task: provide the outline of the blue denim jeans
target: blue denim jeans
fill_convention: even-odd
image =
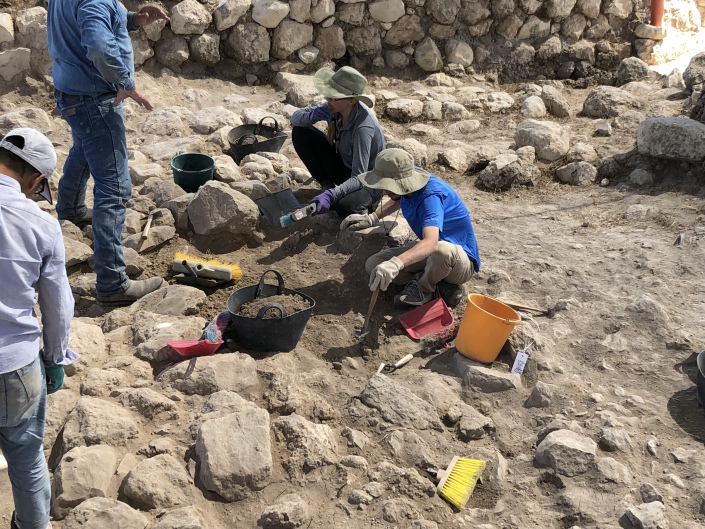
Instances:
[[[19,529],[45,529],[49,522],[49,514],[51,494],[49,474],[43,451],[43,440],[46,411],[46,388],[43,364],[38,356],[32,363],[18,370],[0,375],[0,448],[8,463],[8,471],[13,493],[16,515],[16,523]]]
[[[58,109],[71,128],[73,144],[63,168],[63,175],[60,180],[56,207],[59,219],[72,221],[81,218],[86,213],[85,196],[88,179],[92,174],[94,181],[93,226],[95,270],[97,277],[96,289],[99,296],[110,296],[124,292],[129,285],[122,249],[122,232],[125,219],[126,203],[131,197],[131,182],[127,161],[127,148],[122,105],[111,105],[116,94],[107,94],[94,98],[86,96],[67,97],[56,95]]]

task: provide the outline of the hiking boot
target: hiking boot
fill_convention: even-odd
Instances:
[[[62,220],[67,220],[75,225],[79,227],[83,227],[84,226],[92,223],[92,209],[88,207],[83,216],[75,219],[59,219]]]
[[[166,282],[161,277],[156,277],[144,280],[131,280],[127,289],[122,293],[105,297],[97,296],[97,301],[100,306],[105,307],[112,307],[125,306],[134,302],[152,292],[166,286]]]
[[[433,293],[425,294],[422,292],[418,284],[418,281],[414,279],[409,282],[404,288],[400,294],[394,297],[394,305],[398,307],[410,306],[415,307],[423,305],[433,299]]]
[[[454,308],[462,301],[465,295],[465,290],[463,285],[449,283],[442,279],[437,285],[437,289],[440,296],[449,308]]]

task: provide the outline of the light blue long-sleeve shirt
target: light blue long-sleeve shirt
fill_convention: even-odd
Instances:
[[[0,279],[2,286],[0,290],[0,374],[14,371],[27,365],[35,360],[40,351],[40,338],[43,339],[43,360],[46,365],[57,364],[68,365],[80,357],[68,348],[69,329],[74,310],[74,301],[68,281],[65,266],[65,252],[62,234],[58,221],[43,211],[22,193],[19,182],[0,173]],[[42,316],[43,333],[34,310],[35,299],[35,287]]]
[[[342,159],[344,165],[351,170],[351,177],[343,183],[332,189],[333,202],[336,202],[346,195],[363,187],[357,175],[373,169],[375,160],[378,153],[385,149],[384,133],[378,121],[363,103],[358,102],[353,109],[347,121],[343,125],[341,117],[338,121],[337,126],[336,148]],[[329,120],[331,115],[328,105],[324,102],[317,106],[308,107],[294,112],[290,119],[293,126],[299,126],[303,127],[311,125],[315,122],[311,115],[317,109],[323,110],[321,119]]]
[[[47,19],[48,50],[54,61],[52,74],[55,88],[68,94],[96,97],[105,93],[117,92],[118,87],[130,92],[134,87],[134,65],[132,44],[128,32],[137,29],[132,22],[132,13],[128,13],[122,8],[117,0],[50,0],[48,4]]]

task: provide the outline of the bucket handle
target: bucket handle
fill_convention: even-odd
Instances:
[[[251,143],[247,145],[250,145],[258,143],[258,139],[256,135],[254,134],[243,134],[237,141],[235,145],[240,146],[244,145],[244,141],[248,139],[250,139],[255,140]]]
[[[278,309],[280,312],[280,318],[283,319],[287,317],[287,312],[284,306],[279,303],[272,302],[263,306],[259,311],[257,315],[257,319],[262,319],[268,310],[273,309]]]
[[[263,289],[265,277],[270,271],[275,274],[277,278],[278,282],[278,286],[277,295],[282,295],[284,288],[284,281],[282,275],[276,270],[272,269],[268,269],[262,274],[260,279],[259,284],[255,292],[255,299],[260,297]]]
[[[266,116],[261,119],[257,125],[254,130],[254,134],[260,134],[260,127],[263,126],[263,122],[267,119],[270,119],[274,121],[274,136],[277,136],[279,132],[278,129],[278,123],[276,119],[272,116]]]

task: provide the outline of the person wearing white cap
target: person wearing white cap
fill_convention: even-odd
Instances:
[[[47,28],[48,50],[53,60],[54,95],[59,112],[71,128],[73,144],[65,163],[59,184],[56,210],[59,218],[79,224],[92,222],[97,300],[101,306],[127,305],[165,285],[165,281],[159,276],[143,280],[130,280],[127,275],[122,246],[122,235],[126,212],[126,203],[131,197],[131,181],[127,160],[127,146],[122,101],[129,98],[150,111],[154,108],[148,99],[138,90],[135,80],[132,42],[128,33],[158,20],[168,20],[166,13],[157,6],[144,6],[137,12],[127,12],[118,0],[51,0],[47,6]],[[87,183],[90,176],[94,179],[93,210],[87,209],[85,202]]]
[[[51,203],[52,199],[47,180],[55,170],[57,159],[52,143],[40,132],[26,127],[10,131],[0,142],[0,276],[7,287],[0,294],[0,449],[7,460],[15,507],[11,524],[13,529],[43,529],[50,527],[49,514],[51,493],[49,475],[42,445],[46,413],[46,395],[62,388],[64,376],[63,366],[74,362],[80,357],[68,348],[69,330],[74,310],[74,300],[66,275],[63,237],[58,221],[40,209],[31,198],[42,198]],[[35,314],[35,290],[42,316],[42,329]]]
[[[470,216],[466,206],[451,186],[424,170],[414,166],[413,156],[401,149],[392,148],[381,152],[376,158],[373,170],[359,175],[362,184],[373,189],[380,189],[391,199],[373,213],[349,215],[341,224],[341,230],[361,230],[378,224],[381,218],[400,210],[419,241],[400,247],[386,249],[370,257],[365,263],[370,289],[386,291],[391,283],[406,285],[394,301],[396,306],[422,306],[440,295],[449,306],[454,307],[462,300],[464,293],[463,283],[467,282],[480,267],[479,251]]]
[[[324,188],[330,187],[312,199],[310,203],[316,204],[315,216],[333,209],[342,219],[353,213],[366,213],[373,210],[382,198],[380,190],[365,188],[356,176],[373,168],[375,158],[385,147],[384,133],[379,123],[370,110],[374,104],[373,100],[363,93],[367,83],[366,78],[352,67],[344,66],[335,72],[328,68],[319,69],[314,76],[314,85],[326,99],[321,104],[298,110],[291,115],[293,145],[298,155],[315,180]],[[322,121],[328,122],[326,135],[312,125]]]

